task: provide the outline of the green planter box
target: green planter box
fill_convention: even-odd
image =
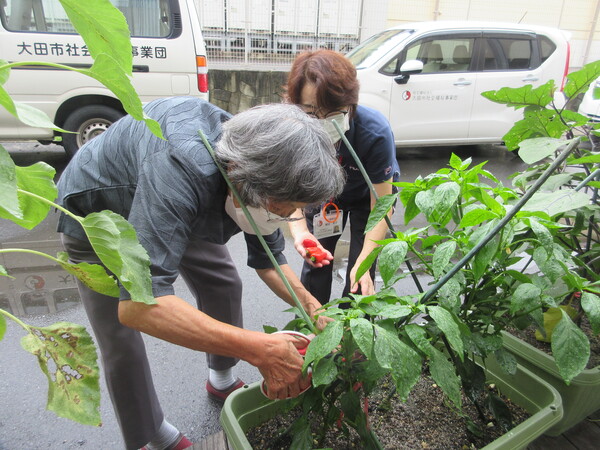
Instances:
[[[519,363],[550,384],[558,391],[561,397],[564,411],[562,420],[544,433],[550,436],[558,436],[600,408],[600,366],[585,370],[571,381],[570,385],[565,384],[552,357],[543,351],[539,350],[520,339],[508,333],[503,333],[504,347],[516,356]]]
[[[488,450],[514,450],[524,448],[560,420],[563,413],[560,396],[554,388],[526,369],[520,366],[514,376],[505,374],[495,361],[487,361],[487,375],[490,382],[496,383],[500,390],[517,404],[532,414],[530,418],[484,448]],[[237,450],[252,450],[245,435],[245,431],[286,410],[289,406],[289,402],[268,400],[260,393],[260,383],[255,383],[236,391],[227,398],[220,416],[220,422],[226,434],[230,448]]]

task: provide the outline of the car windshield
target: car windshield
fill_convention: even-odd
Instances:
[[[402,29],[394,29],[382,32],[373,36],[352,50],[346,55],[355,66],[358,69],[369,67],[376,61],[389,52],[393,48],[412,34],[414,30]]]

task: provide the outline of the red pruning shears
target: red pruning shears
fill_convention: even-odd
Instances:
[[[297,348],[299,354],[304,357],[306,353],[308,346],[311,342],[310,338],[303,334],[299,332],[290,330],[283,330],[272,333],[275,334],[286,334],[294,336],[299,338],[305,341],[306,345],[300,348]],[[260,385],[260,389],[262,394],[266,397],[268,397],[267,392],[267,386],[265,380],[263,379]],[[311,387],[310,385],[299,393],[301,394],[305,392]],[[308,375],[312,374],[312,369],[310,366],[307,371]]]

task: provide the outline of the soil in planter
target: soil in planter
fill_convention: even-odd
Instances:
[[[478,437],[468,431],[466,418],[459,416],[454,408],[449,405],[441,390],[429,376],[423,376],[411,392],[407,402],[402,402],[397,396],[393,396],[387,408],[380,407],[385,393],[389,388],[377,391],[370,397],[369,418],[371,426],[385,448],[394,450],[409,449],[474,449],[483,447],[498,438],[506,432],[494,423],[490,414],[482,423],[474,406],[463,397],[463,415],[470,418],[483,432],[482,436]],[[247,432],[247,437],[253,449],[288,450],[292,441],[288,438],[280,438],[281,434],[301,412],[298,407],[288,413],[278,416]],[[321,447],[337,450],[360,449],[362,445],[353,430],[349,438],[334,430],[329,432]],[[525,420],[530,416],[525,410],[500,395],[507,403],[511,411],[514,427]]]
[[[600,365],[600,335],[594,335],[588,319],[585,315],[581,322],[580,328],[588,338],[590,342],[590,357],[586,369],[591,369]],[[506,331],[526,342],[537,349],[543,351],[552,356],[551,344],[537,340],[535,336],[535,327],[529,327],[524,330],[519,330],[512,328],[507,329]]]

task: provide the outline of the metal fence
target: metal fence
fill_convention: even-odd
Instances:
[[[320,48],[326,48],[342,52],[347,52],[359,43],[362,18],[365,0],[196,0],[209,60],[212,66],[230,67],[253,66],[289,67],[296,54],[304,50]],[[373,8],[377,2],[371,1],[368,8]]]

